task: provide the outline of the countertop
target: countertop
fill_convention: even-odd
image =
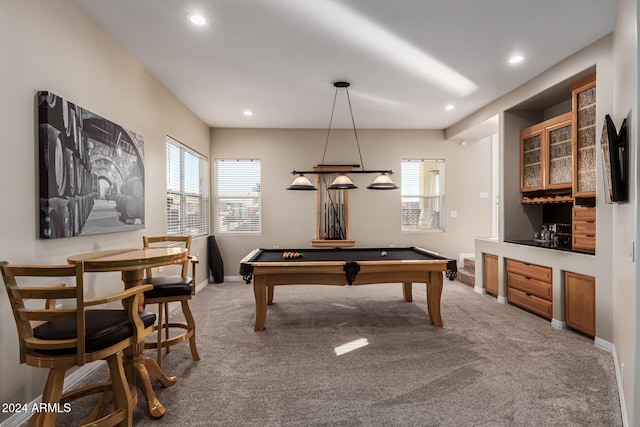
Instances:
[[[530,246],[543,248],[562,251],[569,252],[578,252],[572,250],[571,247],[558,247],[554,246],[553,242],[537,242],[533,240],[505,240],[505,243],[510,243]]]

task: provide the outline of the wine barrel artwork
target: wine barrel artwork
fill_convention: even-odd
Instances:
[[[41,239],[49,239],[134,230],[144,228],[145,202],[144,179],[144,138],[140,135],[47,91],[39,91],[36,97],[38,114],[39,164],[38,168],[40,235]]]
[[[120,214],[119,220],[124,223],[131,224],[138,220],[144,221],[144,187],[142,179],[139,177],[132,177],[123,184],[121,193],[116,196],[116,209]]]

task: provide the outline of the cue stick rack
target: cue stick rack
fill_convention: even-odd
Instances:
[[[342,247],[355,246],[355,241],[348,238],[348,228],[349,218],[348,201],[348,190],[329,190],[328,187],[338,175],[349,172],[353,170],[353,166],[335,166],[324,165],[314,167],[314,171],[321,172],[332,172],[329,174],[317,174],[317,218],[316,237],[312,242],[312,247]]]

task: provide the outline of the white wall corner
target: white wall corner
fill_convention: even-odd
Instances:
[[[458,268],[460,269],[464,267],[464,259],[467,258],[475,258],[475,253],[461,253],[459,254],[458,265],[459,266]]]
[[[497,300],[499,303],[504,304],[508,304],[508,299],[506,297],[499,295],[498,294]]]
[[[473,289],[474,289],[474,292],[482,295],[486,293],[484,288],[478,285],[475,285]]]

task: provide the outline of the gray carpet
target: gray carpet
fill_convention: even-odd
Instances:
[[[612,355],[594,347],[592,340],[574,332],[555,330],[544,320],[515,307],[497,303],[495,299],[475,294],[470,287],[446,280],[442,300],[443,330],[432,326],[426,313],[424,285],[414,285],[414,303],[403,302],[400,284],[351,287],[311,286],[277,286],[273,305],[268,308],[265,332],[253,332],[254,308],[252,286],[241,283],[210,284],[191,301],[198,326],[198,343],[202,361],[193,363],[187,344],[174,347],[163,363],[166,374],[179,376],[176,385],[166,389],[153,382],[158,396],[168,412],[160,421],[148,418],[140,402],[134,414],[134,426],[552,426],[622,426]],[[68,425],[92,404],[87,398],[68,416],[60,416],[59,425]],[[349,343],[366,345],[338,356],[335,349]],[[87,379],[93,380],[106,375],[106,369],[100,368]]]

